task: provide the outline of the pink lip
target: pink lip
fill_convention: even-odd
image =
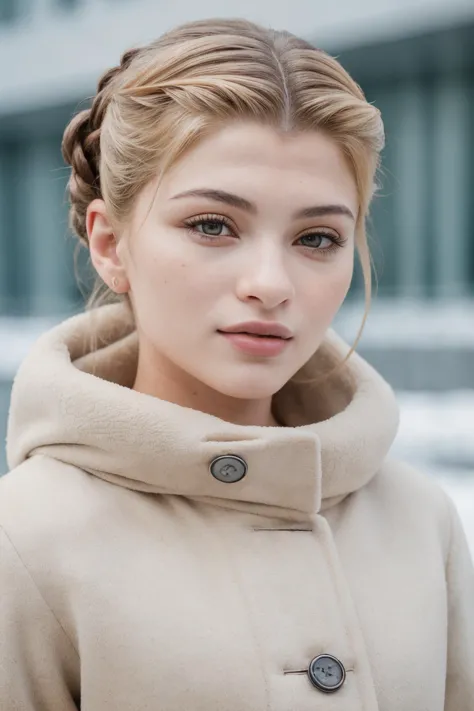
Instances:
[[[234,333],[257,334],[263,336],[275,336],[284,339],[290,339],[294,334],[285,326],[277,322],[253,321],[247,321],[225,328],[219,330],[226,333]]]
[[[219,331],[235,348],[250,355],[261,356],[274,356],[278,355],[286,348],[291,339],[285,339],[277,337],[264,337],[242,333],[230,333]]]

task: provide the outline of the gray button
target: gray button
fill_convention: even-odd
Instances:
[[[338,659],[331,655],[327,654],[316,656],[311,662],[308,671],[309,678],[312,684],[321,691],[327,693],[331,693],[338,690],[344,683],[346,676],[346,672],[343,664]]]
[[[210,465],[210,470],[212,475],[221,482],[230,483],[234,483],[239,481],[246,475],[247,467],[245,460],[238,456],[234,455],[224,455],[214,458]]]

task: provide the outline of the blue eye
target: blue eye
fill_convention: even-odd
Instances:
[[[220,234],[224,225],[222,224],[224,223],[207,221],[208,222],[204,222],[200,223],[203,227],[204,232],[206,233],[206,228],[210,229],[210,234],[211,236],[215,236]]]
[[[192,233],[198,233],[202,238],[211,240],[225,236],[229,236],[229,234],[222,234],[223,227],[227,227],[231,236],[234,234],[228,222],[224,218],[216,216],[199,216],[185,221],[186,225]],[[202,227],[204,232],[197,228]]]
[[[233,226],[228,219],[219,215],[207,214],[193,217],[183,222],[193,236],[197,234],[201,240],[210,242],[217,241],[223,237],[236,236]],[[300,244],[305,250],[311,254],[327,255],[336,251],[345,245],[347,240],[339,235],[324,231],[314,231],[300,236],[295,242]],[[329,241],[329,246],[323,247],[324,240]],[[223,228],[227,228],[228,232],[224,233]],[[307,240],[308,243],[304,244],[302,240]]]
[[[343,238],[331,233],[319,232],[315,232],[300,236],[299,240],[303,240],[305,239],[310,240],[315,238],[318,242],[316,245],[313,241],[313,244],[302,245],[313,251],[323,252],[326,253],[335,251],[340,248],[343,247],[346,242]],[[321,241],[325,239],[330,243],[330,247],[321,247]]]

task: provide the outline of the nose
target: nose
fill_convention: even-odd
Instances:
[[[270,244],[256,252],[254,251],[249,255],[245,265],[242,265],[242,272],[237,284],[237,296],[241,301],[258,300],[268,311],[292,299],[295,291],[293,282],[291,278],[283,255],[277,246]]]

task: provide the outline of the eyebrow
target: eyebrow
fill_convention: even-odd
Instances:
[[[206,188],[185,191],[174,196],[170,199],[178,199],[188,197],[202,197],[227,204],[254,215],[257,214],[257,208],[255,204],[238,195],[221,190]],[[346,216],[355,222],[355,217],[352,212],[347,206],[340,204],[330,204],[328,205],[316,205],[307,207],[297,211],[293,215],[294,219],[319,217],[329,215],[341,215]]]

